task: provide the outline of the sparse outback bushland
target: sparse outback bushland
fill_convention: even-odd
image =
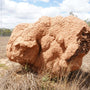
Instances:
[[[9,61],[6,54],[6,46],[9,39],[9,37],[0,37],[0,90],[90,90],[90,52],[88,52],[89,51],[89,48],[90,46],[88,44],[90,44],[89,42],[90,42],[90,34],[89,31],[88,31],[88,35],[87,33],[86,30],[89,30],[89,29],[87,29],[87,28],[90,28],[85,24],[87,28],[84,27],[82,28],[79,27],[76,22],[73,21],[74,23],[76,23],[76,25],[80,31],[80,33],[79,34],[77,34],[78,33],[78,31],[76,32],[76,37],[74,38],[72,34],[73,29],[71,27],[72,31],[71,31],[71,36],[72,36],[71,38],[70,37],[68,37],[68,40],[66,36],[66,40],[63,40],[62,37],[59,38],[59,34],[57,38],[55,38],[54,34],[56,34],[57,37],[57,35],[55,30],[55,33],[53,33],[51,32],[51,36],[48,36],[48,38],[47,37],[43,37],[42,40],[41,39],[42,43],[40,43],[40,41],[37,41],[37,42],[33,41],[33,39],[31,40],[31,38],[30,37],[28,37],[27,38],[26,37],[24,39],[28,41],[29,38],[31,41],[29,42],[29,45],[28,42],[25,43],[24,42],[22,43],[23,40],[21,37],[20,38],[16,40],[16,42],[13,45],[16,45],[17,46],[12,48],[11,46],[9,47],[9,45],[8,45],[8,51],[9,51],[9,53],[7,53],[8,54],[8,56],[10,59]],[[49,69],[46,69],[46,67],[43,66],[43,69],[41,67],[42,73],[36,72],[34,70],[36,69],[36,70],[39,70],[37,68],[38,67],[38,61],[36,61],[37,63],[34,65],[37,66],[37,67],[35,67],[33,68],[33,65],[32,64],[31,65],[29,63],[33,63],[33,62],[30,62],[28,63],[28,61],[29,59],[33,61],[34,58],[36,60],[36,53],[39,55],[37,57],[39,57],[38,60],[40,60],[41,61],[43,59],[44,63],[46,59],[47,62],[47,68],[49,68]],[[51,63],[48,63],[50,60],[55,61],[56,58],[56,61],[60,59],[59,55],[63,56],[63,57],[61,57],[62,59],[61,60],[64,60],[65,62],[63,62],[63,64],[62,64],[62,62],[59,62],[59,64],[56,62],[57,63],[51,64]],[[16,60],[17,58],[15,57],[18,56],[18,59],[21,61],[22,60],[23,61],[24,59],[27,60],[25,62],[21,62],[21,63],[24,63],[23,66],[21,64],[18,63],[12,62],[13,60]],[[42,37],[40,36],[40,38],[38,37],[38,35],[41,35],[40,33],[37,32],[37,33],[34,33],[32,32],[32,34],[34,36],[36,35],[36,37],[37,39],[36,40],[38,40],[38,38],[40,39]],[[70,64],[69,62],[72,61],[71,63],[73,63],[73,69],[71,67],[69,68],[69,66],[68,65],[66,65],[67,60],[69,64]],[[45,30],[47,30],[49,26],[50,25],[51,26],[50,23],[49,23],[46,21],[47,24],[44,23],[45,26]],[[51,68],[49,68],[48,66],[52,65],[54,68],[52,69],[52,71],[50,70]],[[73,49],[76,49],[76,52],[75,53],[73,53],[73,56],[72,56],[72,51],[73,51]],[[75,45],[71,44],[71,42],[73,42],[73,40],[75,40],[75,42],[74,43],[76,43]],[[84,54],[86,54],[87,53],[87,55],[83,58],[83,61],[82,61],[82,58]],[[54,25],[57,25],[53,23],[57,23],[57,21],[52,23],[52,27]],[[11,38],[15,39],[15,35],[13,34]],[[56,68],[58,64],[58,66],[62,66],[62,68]],[[11,40],[9,41],[9,44],[12,43],[13,40]],[[79,47],[77,46],[77,43],[81,45],[81,47]],[[49,39],[48,38],[51,38],[50,43],[48,44],[49,41],[48,41]],[[22,51],[19,53],[18,52],[16,53],[16,50],[19,51],[19,50]],[[82,56],[81,57],[77,57],[78,55],[82,54]],[[43,49],[43,52],[45,51],[47,51],[47,52],[45,52],[45,53],[41,54]],[[69,22],[68,22],[68,19],[66,21],[67,26]],[[21,28],[21,32],[22,32],[23,28],[21,27],[22,25],[19,28]],[[78,37],[78,42],[77,42],[77,35],[79,35],[79,37]],[[71,41],[69,42],[69,44],[67,44],[67,42],[71,39]],[[49,47],[53,47],[50,50],[46,50],[49,49]],[[61,45],[61,47],[58,45],[58,42]],[[51,20],[48,18],[46,16],[47,20]],[[68,46],[69,48],[66,49],[66,46]],[[78,29],[75,27],[75,31]],[[54,73],[56,69],[57,73]],[[35,51],[35,48],[36,48],[37,52]],[[83,26],[80,23],[81,27]],[[51,29],[49,28],[52,31],[53,29],[52,28]],[[81,43],[78,43],[81,40]],[[39,66],[42,65],[39,63]],[[66,67],[66,68],[63,68],[63,66]],[[43,25],[43,21],[41,25]],[[29,31],[25,29],[24,31],[26,30],[26,31]],[[72,40],[72,37],[73,37],[74,39]],[[26,54],[24,54],[24,52],[26,52]],[[44,55],[42,59],[42,55]],[[77,65],[77,61],[79,64]],[[81,69],[80,66],[82,64]],[[70,29],[67,30],[68,32]],[[24,36],[26,35],[27,36],[27,34],[24,35],[23,33]],[[71,20],[73,17],[71,17]],[[54,19],[57,19],[57,18],[54,18]],[[83,22],[83,25],[84,25],[84,22]],[[62,32],[66,34],[65,32]],[[47,40],[47,42],[44,41]],[[55,46],[55,43],[56,43],[56,46]],[[49,47],[46,47],[46,46],[49,46]],[[61,50],[61,53],[59,52]],[[51,51],[48,53],[48,51]],[[68,59],[68,57],[71,59]],[[75,61],[75,63],[72,62]],[[73,70],[70,70],[70,68]],[[25,28],[28,24],[26,25]],[[62,53],[63,55],[60,54]],[[13,57],[10,56],[12,55]],[[53,38],[55,38],[54,40]],[[20,41],[19,39],[21,39]],[[57,39],[57,41],[55,41]],[[70,45],[72,46],[70,47]],[[74,46],[76,46],[75,48]],[[58,47],[60,48],[58,49]],[[29,52],[31,50],[31,52]],[[40,51],[38,52],[38,50]],[[13,51],[12,53],[11,51]],[[64,52],[66,52],[65,54]],[[57,54],[55,55],[55,53]],[[82,53],[84,53],[83,55]],[[20,56],[18,56],[20,54]],[[49,56],[48,54],[50,54]],[[53,56],[54,54],[55,56]],[[13,59],[14,57],[15,59]],[[52,71],[54,71],[53,73]],[[37,23],[36,26],[37,26]],[[43,31],[43,28],[42,28]],[[54,29],[56,30],[55,28]],[[87,43],[84,43],[87,42]],[[26,45],[26,46],[23,46]],[[80,52],[83,51],[83,52]],[[40,54],[41,54],[41,57]],[[80,62],[79,62],[80,59]],[[77,21],[78,22],[78,20]],[[65,30],[67,29],[67,28]],[[36,30],[37,31],[37,29]],[[17,33],[17,31],[16,32]],[[43,36],[43,34],[42,35]],[[65,36],[63,35],[65,37]],[[78,66],[79,65],[79,67]]]

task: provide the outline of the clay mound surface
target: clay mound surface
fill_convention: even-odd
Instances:
[[[82,59],[85,54],[87,54],[90,49],[90,29],[86,23],[78,18],[73,16],[63,17],[59,16],[51,18],[52,17],[43,16],[35,23],[31,24],[25,23],[17,25],[13,31],[7,46],[7,54],[8,58],[12,61],[17,62],[23,65],[28,64],[29,64],[31,69],[36,72],[39,72],[45,70],[43,69],[51,70],[52,74],[53,73],[59,72],[61,68],[69,68],[70,70],[71,71],[78,70],[82,64]]]

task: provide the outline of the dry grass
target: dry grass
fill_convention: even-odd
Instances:
[[[7,70],[4,75],[0,77],[0,90],[90,90],[89,81],[90,77],[88,73],[85,73],[81,71],[78,71],[74,72],[62,77],[55,77],[51,78],[49,73],[47,73],[43,75],[37,76],[39,75],[33,74],[34,73],[23,71],[25,70],[21,68],[17,69],[13,68],[11,70]]]
[[[6,58],[6,46],[8,42],[9,38],[10,37],[0,37],[0,58]]]
[[[84,57],[82,66],[80,70],[78,71],[72,72],[62,77],[58,77],[56,76],[52,78],[49,73],[45,73],[42,75],[36,75],[36,74],[29,71],[30,70],[25,70],[28,68],[24,68],[20,65],[16,63],[9,61],[6,56],[6,45],[8,41],[9,37],[0,37],[0,90],[90,90],[90,51],[87,56]]]

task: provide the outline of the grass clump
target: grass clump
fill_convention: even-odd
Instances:
[[[0,64],[0,67],[6,67],[6,65],[4,64]]]
[[[41,75],[42,74],[38,75],[37,74],[30,72],[32,71],[27,70],[31,68],[28,68],[26,65],[26,68],[25,66],[23,70],[22,66],[19,70],[17,67],[17,71],[14,67],[12,70],[7,70],[7,72],[1,77],[0,78],[0,90],[90,90],[90,73],[87,73],[80,70],[78,71],[71,72],[66,75],[63,75],[59,77],[58,75],[53,77],[52,76],[51,74],[46,72]]]
[[[0,64],[0,68],[7,69],[9,69],[7,68],[9,67],[4,64]]]

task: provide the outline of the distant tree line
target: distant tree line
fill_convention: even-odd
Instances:
[[[90,28],[90,21],[86,20],[85,21],[88,25]]]
[[[0,36],[10,36],[12,31],[10,29],[4,28],[0,28]]]

